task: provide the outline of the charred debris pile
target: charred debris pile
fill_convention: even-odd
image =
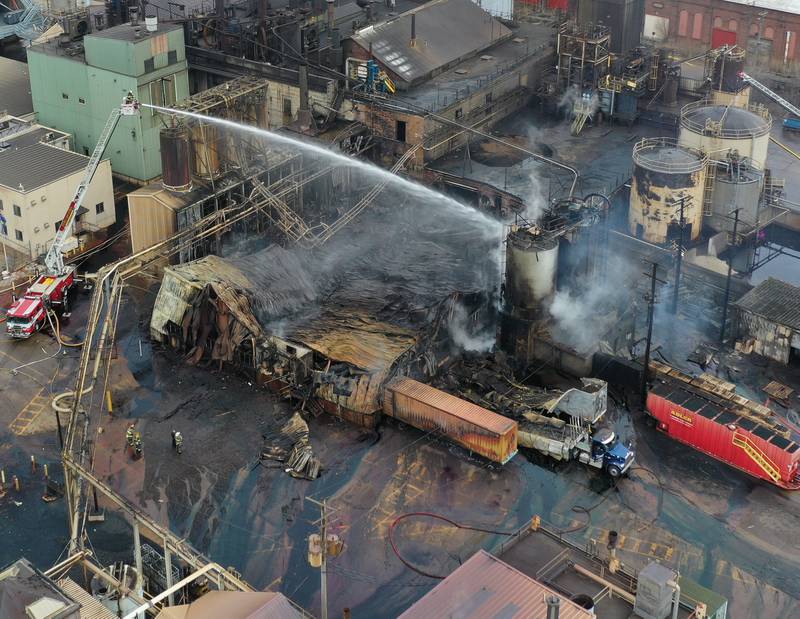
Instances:
[[[367,428],[374,427],[385,385],[396,376],[412,376],[425,381],[437,372],[442,362],[458,351],[457,337],[479,332],[494,333],[496,293],[499,288],[499,234],[487,232],[485,217],[437,210],[435,203],[414,206],[374,208],[327,244],[314,250],[273,246],[249,255],[207,256],[194,262],[166,268],[151,319],[151,338],[182,353],[189,363],[234,368],[297,404],[300,410],[313,414],[326,411]]]

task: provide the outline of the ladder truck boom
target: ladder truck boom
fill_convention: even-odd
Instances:
[[[796,117],[800,118],[800,109],[787,100],[783,98],[763,84],[746,73],[742,72],[739,75],[745,83],[750,84],[782,106]]]
[[[6,330],[8,335],[15,338],[28,338],[47,323],[47,313],[52,305],[60,306],[65,313],[69,309],[69,290],[74,283],[74,268],[64,264],[62,249],[70,231],[78,210],[81,206],[111,136],[118,123],[120,116],[132,116],[138,112],[139,104],[134,97],[133,93],[129,92],[120,106],[112,110],[87,165],[82,178],[60,224],[44,259],[44,271],[30,287],[22,298],[15,300],[7,313]]]

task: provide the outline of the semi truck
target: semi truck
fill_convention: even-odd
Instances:
[[[607,406],[607,383],[597,379],[582,379],[583,389],[573,388],[555,396],[536,412],[531,411],[523,413],[519,423],[518,440],[519,446],[531,449],[559,461],[569,461],[576,460],[588,466],[603,471],[613,478],[617,478],[628,472],[635,460],[635,454],[629,445],[623,443],[611,429],[599,425],[605,415]]]

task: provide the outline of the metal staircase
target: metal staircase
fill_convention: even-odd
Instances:
[[[746,435],[736,432],[733,434],[733,444],[744,450],[747,454],[775,483],[779,483],[781,479],[778,468],[772,462]]]
[[[258,181],[254,182],[253,194],[258,194],[268,203],[262,209],[278,228],[283,232],[286,237],[295,242],[299,242],[302,239],[308,236],[310,231],[304,220],[300,217],[282,200],[265,188],[262,182]]]
[[[799,108],[777,94],[766,86],[745,73],[741,73],[741,76],[744,82],[750,84],[769,97],[793,114],[798,117],[800,117],[800,108]]]

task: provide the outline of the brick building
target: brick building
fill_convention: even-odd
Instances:
[[[736,44],[748,51],[748,65],[786,73],[797,69],[800,58],[800,45],[797,40],[800,33],[800,0],[645,0],[646,15],[643,36],[645,40],[666,44],[685,52],[701,51],[724,44]]]

